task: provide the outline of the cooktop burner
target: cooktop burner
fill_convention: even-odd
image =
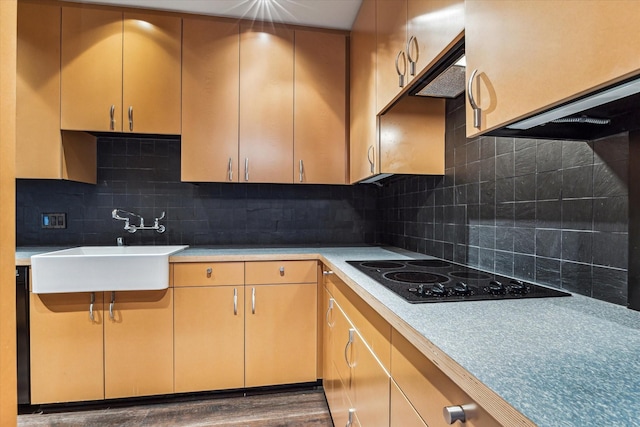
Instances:
[[[482,271],[439,259],[419,260],[361,261],[346,261],[348,263],[410,302],[417,303],[509,299],[569,296],[571,294],[558,290],[525,282],[515,279]]]

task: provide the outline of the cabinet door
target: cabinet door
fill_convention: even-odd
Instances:
[[[104,353],[105,398],[129,397],[173,393],[173,288],[157,291],[138,291],[116,292],[112,310],[108,310],[112,300],[112,292],[105,292],[105,310]],[[114,313],[112,318],[110,312]]]
[[[593,89],[599,88],[637,74],[640,69],[640,57],[637,53],[637,47],[640,43],[640,33],[637,29],[637,18],[640,14],[640,1],[579,1],[579,6],[574,2],[502,0],[465,1],[465,46],[467,62],[467,82],[472,71],[478,69],[473,85],[474,97],[482,111],[480,129],[473,127],[473,111],[467,103],[466,116],[468,137],[489,131],[572,99]]]
[[[123,63],[123,114],[125,121],[122,129],[126,132],[168,134],[180,134],[181,118],[181,18],[172,16],[138,12],[124,12]]]
[[[21,178],[49,178],[60,179],[62,151],[60,128],[60,30],[61,8],[57,5],[20,2],[18,6],[17,47],[16,116],[16,177]]]
[[[295,30],[295,39],[294,166],[293,183],[344,184],[346,180],[346,152],[347,148],[346,131],[346,37],[341,34],[316,31]]]
[[[238,23],[209,19],[183,18],[182,116],[181,163],[181,180],[186,181],[225,182],[238,182],[240,174],[238,159],[239,81],[239,27]]]
[[[377,0],[376,26],[377,36],[377,63],[376,67],[377,77],[377,102],[378,112],[384,109],[400,92],[406,86],[408,70],[406,58],[406,34],[407,12],[407,0]],[[397,69],[405,76],[403,82],[400,81]]]
[[[379,157],[377,127],[376,84],[376,0],[363,0],[362,4],[353,25],[350,41],[350,139],[350,182],[354,183],[364,179],[379,171],[379,163],[376,159]]]
[[[256,22],[242,25],[240,43],[240,156],[242,175],[239,180],[250,182],[291,183],[293,174],[293,90],[294,50],[293,46],[294,34],[292,30]]]
[[[122,131],[122,12],[110,10],[65,6],[62,10],[62,30],[61,111],[61,129],[91,131]]]
[[[175,288],[174,316],[175,336],[175,392],[190,392],[212,390],[242,388],[244,384],[244,286],[200,287]]]
[[[407,77],[409,83],[424,70],[431,66],[458,40],[463,36],[465,4],[463,0],[408,0],[407,55],[409,70]],[[411,74],[410,58],[415,62],[415,73]]]
[[[91,293],[63,293],[61,294],[30,294],[30,352],[31,374],[31,403],[36,404],[55,403],[104,399],[103,353],[103,293],[95,294],[92,320],[90,315]]]
[[[245,387],[251,387],[316,381],[317,329],[317,292],[315,284],[287,284],[285,285],[258,285],[246,287],[245,354]]]

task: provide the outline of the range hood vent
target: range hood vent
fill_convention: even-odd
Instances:
[[[443,98],[456,98],[464,92],[465,88],[465,75],[464,38],[458,42],[423,76],[410,88],[408,92],[410,96],[417,96]]]

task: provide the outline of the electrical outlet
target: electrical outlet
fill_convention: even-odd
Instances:
[[[41,216],[41,228],[46,229],[66,229],[66,213],[42,213]]]

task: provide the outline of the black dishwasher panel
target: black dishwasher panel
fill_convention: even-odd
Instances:
[[[18,404],[30,404],[30,355],[29,332],[29,268],[24,266],[16,267],[16,315],[17,337],[17,374],[18,396]]]

